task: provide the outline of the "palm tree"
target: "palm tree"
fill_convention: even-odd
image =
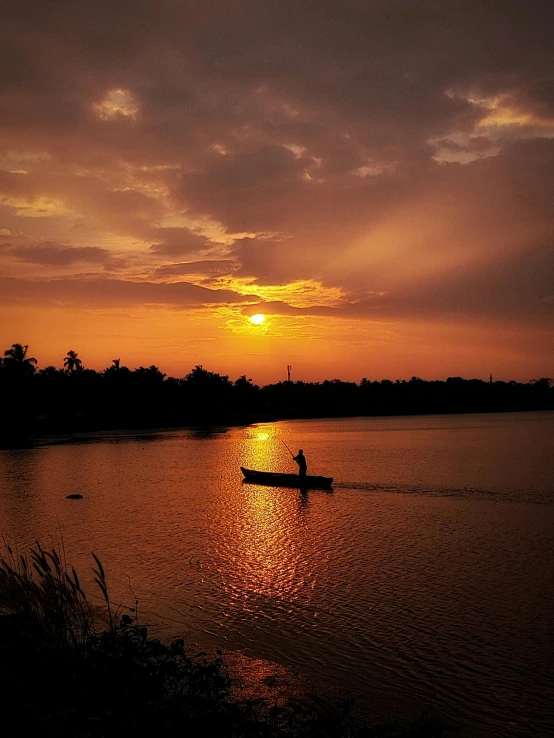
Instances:
[[[78,358],[78,354],[74,350],[69,350],[66,357],[64,359],[64,368],[67,374],[71,374],[79,372],[83,369],[82,360]]]
[[[36,370],[35,365],[37,364],[37,360],[33,357],[27,357],[28,345],[23,346],[22,344],[14,343],[11,347],[4,352],[4,358],[3,363],[6,368],[25,376],[31,376]]]

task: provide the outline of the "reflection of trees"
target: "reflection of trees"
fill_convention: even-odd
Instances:
[[[182,378],[167,377],[156,365],[141,366],[131,371],[116,358],[104,371],[85,369],[77,353],[69,350],[62,369],[51,366],[35,371],[36,358],[28,356],[28,345],[14,344],[4,354],[0,367],[0,391],[14,402],[18,409],[17,418],[2,428],[3,436],[18,434],[22,436],[46,430],[51,432],[87,429],[148,427],[176,425],[218,425],[281,418],[440,413],[543,409],[554,409],[554,388],[549,378],[538,378],[527,383],[487,381],[450,376],[446,381],[427,381],[415,376],[408,380],[371,380],[366,377],[357,383],[331,379],[319,383],[283,381],[259,388],[245,373],[235,381],[198,365]]]

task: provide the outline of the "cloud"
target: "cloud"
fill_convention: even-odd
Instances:
[[[6,82],[0,97],[0,234],[10,245],[1,249],[12,276],[37,279],[27,288],[47,301],[55,300],[56,285],[72,294],[78,284],[92,300],[124,303],[137,299],[178,305],[245,300],[243,292],[281,302],[283,311],[320,310],[324,314],[367,320],[377,311],[391,321],[403,314],[444,322],[458,315],[535,322],[549,293],[547,255],[554,237],[552,221],[554,146],[554,10],[551,3],[450,3],[389,1],[224,3],[136,0],[131,14],[126,6],[107,2],[57,2],[46,14],[37,0],[22,4],[4,0],[0,58]],[[117,271],[118,279],[87,281],[70,272],[83,269]],[[211,290],[196,294],[189,283],[158,284],[188,275]],[[299,295],[308,284],[315,304],[299,307]],[[68,284],[48,280],[63,271]]]
[[[208,249],[211,244],[209,240],[205,235],[196,233],[185,227],[158,227],[150,230],[144,234],[149,240],[156,241],[149,246],[155,254],[170,257],[177,257],[197,253],[203,250]]]
[[[208,278],[212,278],[230,274],[235,270],[235,266],[233,262],[228,260],[210,261],[196,261],[167,264],[158,267],[154,270],[153,275],[160,278],[167,277],[180,276],[188,274],[196,274]]]
[[[9,249],[9,255],[19,261],[47,266],[64,267],[80,262],[95,264],[110,265],[114,262],[114,256],[110,251],[97,247],[74,247],[46,242],[37,244],[17,246]]]
[[[122,307],[133,305],[150,305],[171,306],[183,309],[208,305],[247,302],[257,298],[250,295],[241,295],[229,290],[213,290],[186,282],[163,283],[143,282],[135,282],[128,280],[104,279],[91,278],[87,279],[53,279],[46,281],[27,280],[12,278],[0,278],[0,299],[5,305],[18,304],[62,305],[105,308]]]

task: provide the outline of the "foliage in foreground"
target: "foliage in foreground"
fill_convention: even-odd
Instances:
[[[103,625],[98,608],[92,606],[82,588],[77,574],[57,549],[45,550],[38,543],[27,556],[14,554],[8,546],[7,555],[0,558],[0,704],[4,725],[13,725],[13,736],[119,736],[133,733],[166,736],[207,733],[224,738],[290,736],[350,736],[360,738],[437,738],[440,734],[427,719],[409,727],[387,725],[368,728],[354,727],[349,721],[349,701],[337,705],[315,694],[281,707],[237,700],[220,651],[214,659],[202,653],[192,657],[186,654],[182,638],[168,645],[148,636],[147,629],[111,607],[104,569],[95,555],[95,580],[105,603]]]

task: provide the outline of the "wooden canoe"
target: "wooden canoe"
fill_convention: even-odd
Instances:
[[[304,489],[314,488],[329,489],[333,481],[333,477],[313,476],[308,475],[302,479],[296,474],[277,473],[252,470],[240,467],[245,482],[253,483],[271,486],[277,486],[292,487]]]

